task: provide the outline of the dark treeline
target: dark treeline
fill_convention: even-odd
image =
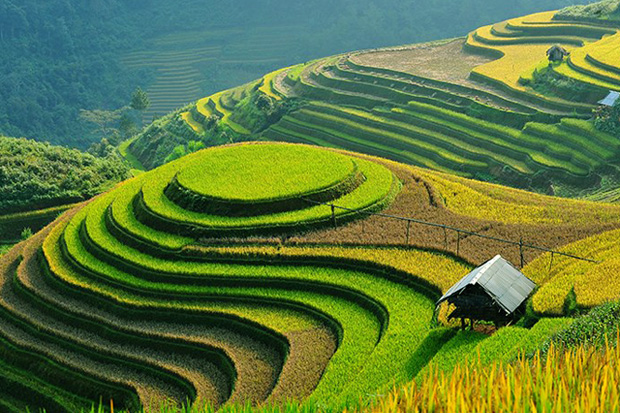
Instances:
[[[147,87],[154,75],[147,70],[130,70],[121,63],[120,58],[124,53],[148,46],[150,38],[177,31],[231,28],[246,30],[273,25],[291,27],[285,35],[295,39],[295,47],[286,50],[287,61],[278,64],[291,64],[344,51],[416,42],[462,35],[480,25],[497,21],[511,16],[560,7],[579,2],[575,0],[400,0],[318,0],[301,1],[281,0],[44,0],[0,0],[0,132],[6,135],[23,136],[84,148],[101,137],[93,133],[89,125],[79,119],[79,109],[115,109],[125,104],[136,86]],[[204,89],[205,93],[231,86],[239,82],[259,77],[267,67],[252,67],[239,69],[235,76],[226,77],[227,70]]]

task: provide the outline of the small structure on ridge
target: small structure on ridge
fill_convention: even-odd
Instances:
[[[603,106],[612,107],[614,106],[620,97],[620,92],[610,90],[608,95],[603,99],[597,102],[599,104]]]
[[[570,53],[563,47],[558,44],[556,44],[552,46],[547,50],[546,54],[550,63],[555,62],[559,62],[563,61],[564,57],[568,56]]]
[[[525,302],[537,285],[523,274],[509,262],[497,254],[495,257],[473,270],[448,290],[437,302],[437,306],[446,301],[457,308],[449,315],[449,319],[460,318],[464,328],[464,319],[470,319],[473,327],[473,320],[491,321],[497,324],[502,325],[515,320],[524,312]]]

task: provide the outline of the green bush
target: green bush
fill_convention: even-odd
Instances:
[[[542,350],[546,351],[552,342],[556,347],[571,348],[584,344],[596,346],[600,347],[605,345],[608,338],[610,344],[615,342],[613,339],[617,334],[620,327],[620,302],[611,302],[594,308],[586,314],[579,317],[571,324],[566,328],[556,334],[542,345]]]

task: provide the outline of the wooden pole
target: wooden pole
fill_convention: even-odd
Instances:
[[[410,231],[411,221],[407,221],[406,239],[406,244],[409,245]]]
[[[554,252],[551,252],[550,262],[549,267],[549,271],[548,269],[549,274],[551,273],[553,262],[554,256]]]
[[[460,250],[460,231],[457,230],[457,243],[456,254],[458,257]]]
[[[447,230],[445,226],[443,227],[444,235],[444,250],[448,250]]]
[[[337,225],[336,224],[335,207],[334,204],[331,204],[331,215],[334,229]]]
[[[523,269],[524,265],[524,261],[523,246],[523,239],[521,236],[519,243],[520,264],[520,268]]]

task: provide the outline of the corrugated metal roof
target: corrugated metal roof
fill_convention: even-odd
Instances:
[[[511,313],[518,308],[521,303],[526,300],[536,286],[536,284],[524,275],[510,263],[499,255],[498,255],[475,269],[465,276],[445,293],[437,303],[437,305],[460,292],[470,285],[478,285],[482,287],[497,304],[501,306],[507,313]]]
[[[610,92],[607,97],[597,102],[600,103],[598,104],[609,106],[614,106],[616,102],[620,96],[620,92],[614,91],[610,91]]]

